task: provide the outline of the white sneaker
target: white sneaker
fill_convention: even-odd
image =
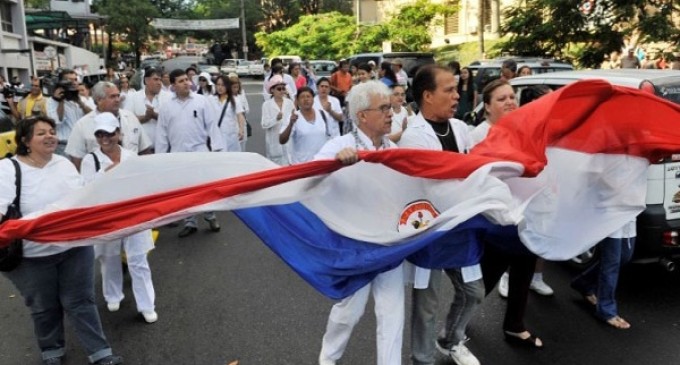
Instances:
[[[318,361],[319,365],[336,365],[336,362],[323,356],[323,354],[320,354],[319,359]]]
[[[437,350],[448,357],[450,357],[456,364],[461,365],[480,365],[479,361],[469,350],[464,344],[467,340],[462,341],[457,345],[452,346],[451,349],[446,349],[441,346],[438,340],[435,341]]]
[[[107,307],[110,312],[115,312],[119,310],[120,308],[120,302],[109,302],[108,304],[107,302]]]
[[[545,296],[550,296],[554,294],[554,292],[552,288],[548,285],[541,279],[537,280],[532,280],[530,285],[530,289],[539,294]]]
[[[499,281],[498,288],[499,295],[504,298],[507,298],[508,296],[509,280],[509,276],[508,272],[504,272],[501,277]]]
[[[144,319],[147,323],[153,323],[157,321],[158,320],[158,316],[156,312],[152,310],[153,311],[142,311],[141,314],[143,315]]]

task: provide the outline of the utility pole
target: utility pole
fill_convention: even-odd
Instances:
[[[242,36],[243,54],[243,58],[247,60],[248,58],[248,49],[246,33],[246,29],[245,12],[244,0],[241,0],[241,24]]]

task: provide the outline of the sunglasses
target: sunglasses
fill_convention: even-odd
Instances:
[[[208,81],[204,78],[199,78],[199,81],[202,82],[206,82]]]
[[[95,137],[98,138],[104,138],[106,137],[111,138],[115,136],[116,134],[116,132],[111,133],[101,130],[95,132]]]
[[[284,91],[287,89],[284,87],[277,87],[275,88],[274,89],[274,90],[279,91]]]

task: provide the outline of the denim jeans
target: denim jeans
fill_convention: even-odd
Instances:
[[[87,353],[91,363],[113,354],[105,337],[95,302],[94,287],[94,251],[92,246],[74,248],[61,253],[44,257],[25,258],[17,269],[3,274],[15,285],[24,298],[26,306],[29,307],[34,324],[34,330],[43,359],[63,356],[65,352],[64,323],[64,312],[68,316],[82,345]]]
[[[187,227],[191,227],[196,228],[198,227],[197,220],[195,214],[184,219],[184,226]],[[216,220],[216,214],[213,212],[206,212],[203,214],[204,220],[209,221]]]
[[[413,364],[422,365],[431,365],[435,363],[435,340],[437,339],[436,320],[439,298],[439,294],[442,278],[442,270],[432,270],[430,274],[430,281],[427,289],[413,289],[411,345]],[[484,294],[484,285],[482,279],[464,283],[460,269],[447,269],[446,272],[454,287],[454,297],[446,321],[446,326],[442,331],[441,338],[444,346],[450,348],[466,338],[465,331],[467,326],[481,304]]]
[[[635,237],[627,238],[612,238],[608,237],[601,241],[598,245],[600,256],[599,260],[589,267],[572,281],[572,286],[584,295],[596,294],[597,298],[596,315],[603,320],[607,320],[618,315],[618,311],[615,296],[621,266],[630,261],[634,250],[635,242]]]
[[[465,283],[460,269],[448,269],[444,271],[449,277],[454,287],[454,297],[449,310],[446,321],[446,325],[440,336],[440,342],[444,348],[450,348],[455,345],[457,345],[467,337],[465,333],[467,327],[472,318],[481,304],[485,294],[485,288],[483,280],[479,279]]]

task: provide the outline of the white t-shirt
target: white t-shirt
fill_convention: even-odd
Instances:
[[[65,149],[65,153],[70,156],[81,159],[88,153],[94,151],[98,146],[95,135],[95,124],[94,117],[100,112],[93,110],[78,121],[75,125],[70,135]],[[119,116],[122,146],[136,153],[147,149],[152,146],[152,142],[146,134],[136,116],[128,110],[120,109]]]
[[[69,160],[62,156],[53,154],[51,160],[42,168],[38,168],[19,162],[21,170],[21,204],[20,209],[23,216],[45,209],[49,205],[57,201],[66,195],[82,187],[82,180],[75,167]],[[8,206],[12,203],[16,195],[15,178],[15,169],[9,158],[0,162],[0,212],[4,215],[7,211]],[[71,247],[36,243],[28,240],[24,240],[24,257],[41,257],[56,254],[67,250]]]
[[[392,109],[393,115],[392,113],[392,118],[391,133],[389,134],[393,134],[404,131],[403,130],[403,123],[405,118],[409,120],[407,108],[402,107],[399,113],[394,112],[394,109]]]
[[[327,141],[328,139],[337,135],[337,133],[333,133],[330,128],[327,127],[319,110],[315,110],[315,120],[311,122],[305,120],[300,111],[297,111],[298,118],[291,131],[290,137],[289,141],[291,145],[290,154],[291,160],[291,164],[296,164],[310,161]],[[290,123],[290,118],[282,120],[280,134],[287,128]],[[332,118],[327,115],[326,119]]]
[[[156,113],[158,113],[165,100],[172,96],[166,92],[161,90],[152,100],[148,100],[144,89],[134,92],[131,91],[127,98],[124,109],[131,111],[136,116],[143,116],[146,112],[146,106],[148,105],[152,107]],[[152,143],[154,142],[157,123],[157,119],[151,119],[146,122],[141,124],[146,134]]]

